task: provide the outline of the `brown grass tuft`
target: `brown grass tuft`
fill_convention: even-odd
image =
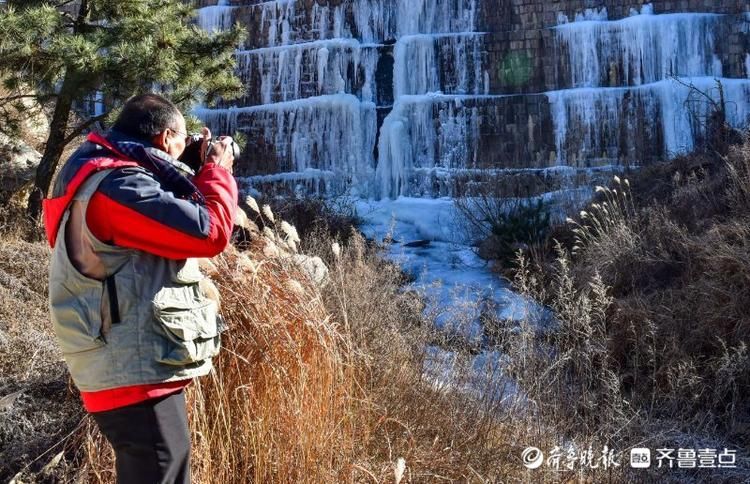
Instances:
[[[750,139],[743,145],[731,147],[728,156],[697,154],[646,169],[629,180],[614,180],[610,187],[597,190],[597,197],[586,210],[553,233],[566,244],[549,241],[547,256],[530,261],[520,258],[515,285],[521,292],[545,303],[553,312],[549,325],[525,325],[509,341],[511,366],[521,386],[534,403],[539,420],[575,443],[597,438],[616,443],[619,452],[634,447],[728,448],[738,450],[737,468],[665,473],[655,469],[639,477],[669,482],[687,480],[732,482],[741,480],[750,464],[741,454],[750,442],[750,358],[748,351],[750,283]]]
[[[50,472],[45,466],[64,449],[64,441],[81,421],[83,413],[75,394],[71,393],[65,366],[52,334],[47,311],[47,263],[50,250],[43,244],[26,242],[13,235],[0,234],[0,481],[6,482],[18,474],[18,482],[32,482],[42,478],[51,480],[64,478],[67,472],[62,465]]]

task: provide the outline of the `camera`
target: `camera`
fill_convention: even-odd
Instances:
[[[209,140],[207,149],[205,155],[201,151],[203,136],[200,134],[190,134],[186,140],[186,147],[182,154],[178,160],[184,163],[197,173],[203,165],[207,156],[211,153],[214,144],[220,141],[223,137]],[[229,147],[234,158],[238,159],[241,153],[240,147],[236,142],[232,141]]]

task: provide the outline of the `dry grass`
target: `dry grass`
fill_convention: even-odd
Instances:
[[[459,387],[482,376],[469,366],[468,355],[459,355],[444,368],[453,384],[441,383],[425,376],[424,370],[436,356],[426,350],[427,343],[435,340],[434,330],[423,314],[424,303],[419,295],[402,289],[404,275],[356,232],[333,253],[333,239],[323,238],[307,245],[318,248],[329,261],[329,279],[321,289],[286,258],[268,250],[270,239],[257,233],[245,253],[232,248],[212,261],[215,267],[211,274],[223,296],[223,313],[231,329],[223,335],[224,349],[216,361],[216,371],[189,386],[189,412],[193,443],[193,480],[202,482],[393,482],[399,461],[403,467],[402,482],[430,482],[438,480],[482,481],[504,479],[520,470],[507,464],[521,452],[515,445],[519,430],[500,419],[499,391],[495,397],[477,397]],[[112,454],[90,421],[69,445],[71,460],[85,482],[113,482]],[[484,376],[485,389],[490,389],[498,368],[491,368]],[[276,244],[284,245],[275,233]]]
[[[615,179],[611,187],[597,189],[597,199],[571,222],[553,233],[563,243],[550,240],[546,257],[519,261],[516,282],[517,290],[547,304],[555,318],[548,326],[524,324],[506,341],[514,375],[533,404],[538,419],[566,439],[580,443],[595,437],[615,444],[620,452],[634,446],[738,449],[738,469],[708,470],[627,475],[623,477],[672,481],[740,481],[750,466],[742,452],[750,443],[750,358],[748,351],[750,283],[750,142],[731,148],[727,157],[696,155],[654,167],[628,181]]]
[[[69,389],[67,372],[52,335],[47,311],[46,280],[48,250],[43,244],[26,242],[11,234],[1,233],[0,241],[0,481],[6,482],[23,468],[23,475],[36,475],[35,480],[50,479],[65,472],[64,466],[49,472],[44,466],[63,449],[63,441],[83,418],[83,413],[75,395]]]
[[[207,377],[195,380],[188,392],[190,423],[193,434],[193,478],[198,482],[320,482],[339,481],[352,472],[348,465],[354,445],[351,418],[354,367],[346,331],[341,331],[327,314],[317,289],[306,275],[280,258],[263,256],[264,240],[258,238],[250,249],[251,258],[233,249],[214,259],[213,277],[222,293],[222,310],[230,329],[223,336],[224,350],[215,361],[216,371]],[[90,481],[111,481],[111,456],[102,456],[97,452],[87,452],[84,468]],[[82,441],[90,451],[102,444],[93,427],[89,427],[90,435]]]
[[[499,392],[479,399],[461,389],[463,384],[480,377],[469,366],[469,354],[459,354],[445,367],[440,366],[441,355],[428,351],[428,343],[436,339],[434,327],[423,315],[424,303],[420,294],[399,290],[405,279],[398,268],[383,260],[379,252],[370,248],[359,235],[354,235],[332,265],[332,282],[325,294],[326,306],[332,309],[334,316],[348,324],[362,375],[359,382],[363,405],[357,418],[358,446],[355,462],[365,472],[357,477],[356,481],[392,482],[394,462],[400,457],[406,461],[405,482],[464,481],[498,480],[509,467],[509,433],[501,419],[489,412],[498,408]],[[426,375],[424,369],[440,367],[445,371],[445,380],[436,380]]]
[[[217,363],[217,371],[209,378],[201,379],[190,394],[191,424],[194,431],[195,479],[201,482],[318,482],[339,480],[347,474],[346,461],[353,446],[348,395],[352,392],[353,370],[349,356],[349,343],[328,316],[315,289],[301,274],[285,268],[278,260],[266,259],[252,261],[230,252],[217,261],[216,281],[222,290],[224,310],[228,316],[232,335],[226,338],[225,350]]]
[[[613,353],[626,390],[636,402],[660,408],[664,415],[678,416],[694,429],[723,433],[746,446],[749,442],[750,376],[746,346],[750,322],[746,305],[750,298],[750,204],[746,203],[750,180],[750,145],[733,148],[729,158],[716,160],[714,164],[672,173],[672,188],[663,204],[640,206],[636,214],[615,216],[610,228],[584,247],[574,269],[584,281],[598,272],[615,299],[610,319]],[[634,190],[638,190],[641,181],[633,181]]]
[[[433,314],[425,313],[425,294],[403,289],[407,278],[383,257],[382,250],[353,232],[345,241],[333,239],[324,224],[310,230],[298,246],[324,259],[330,268],[326,284],[317,286],[285,255],[290,239],[270,229],[283,225],[260,209],[269,229],[263,235],[253,231],[241,252],[233,248],[214,260],[211,274],[223,296],[223,313],[229,325],[214,374],[194,381],[189,390],[189,408],[193,441],[193,477],[196,482],[396,482],[396,471],[402,469],[402,482],[617,482],[630,481],[739,480],[748,465],[740,461],[740,470],[628,473],[626,458],[619,454],[620,468],[554,472],[549,467],[530,472],[521,466],[520,455],[525,446],[598,451],[604,444],[623,453],[633,446],[742,447],[747,445],[750,361],[747,350],[749,285],[750,145],[733,150],[726,161],[694,164],[680,160],[658,176],[635,179],[599,191],[598,207],[589,207],[586,217],[555,233],[570,244],[559,244],[549,259],[521,263],[515,282],[520,293],[546,303],[552,317],[539,321],[498,321],[486,316],[482,347],[463,346],[434,328]],[[3,453],[14,450],[2,477],[9,477],[28,464],[21,481],[37,482],[66,476],[89,482],[113,482],[112,455],[88,418],[63,452],[58,442],[80,422],[81,413],[47,326],[45,287],[47,248],[5,237],[0,255],[2,338],[15,338],[0,357],[5,385],[15,385],[27,395],[49,395],[50,409],[22,407],[3,423]],[[31,427],[8,427],[23,414]],[[456,307],[456,321],[474,308]],[[508,375],[519,386],[516,394],[509,392]],[[500,360],[476,358],[501,354]],[[32,393],[43,385],[47,393]]]

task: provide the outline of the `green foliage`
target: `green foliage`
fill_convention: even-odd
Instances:
[[[515,256],[515,251],[521,246],[531,246],[543,241],[547,234],[550,226],[550,213],[546,203],[540,198],[535,200],[514,199],[507,202],[505,209],[496,211],[485,218],[485,222],[489,228],[490,236],[484,241],[485,253],[495,259],[506,261],[512,260]]]
[[[454,200],[457,216],[456,221],[465,239],[473,241],[479,256],[484,259],[499,262],[499,267],[509,267],[515,264],[516,253],[519,249],[535,251],[545,240],[552,226],[551,213],[554,203],[535,193],[533,186],[520,179],[506,179],[493,169],[480,169],[470,182],[457,188],[457,195]]]
[[[509,263],[514,261],[516,251],[520,248],[528,248],[537,245],[545,240],[550,227],[550,212],[549,203],[538,197],[520,196],[509,197],[498,185],[488,184],[485,189],[474,195],[465,195],[455,199],[455,205],[461,217],[460,218],[470,237],[478,241],[479,256],[485,259]]]
[[[180,0],[130,0],[118,2],[103,0],[82,0],[78,8],[71,8],[71,1],[10,1],[8,7],[0,11],[0,76],[6,93],[0,101],[0,106],[7,107],[33,90],[34,96],[41,104],[56,103],[63,96],[72,97],[72,106],[81,106],[90,101],[95,91],[101,91],[108,109],[116,109],[129,97],[139,92],[157,91],[172,99],[184,110],[197,100],[211,104],[219,98],[232,98],[241,93],[242,83],[234,74],[233,48],[241,42],[246,33],[238,26],[225,32],[208,34],[193,24],[195,13],[193,8]],[[9,115],[14,110],[4,109],[4,114]],[[13,124],[1,123],[5,128]]]

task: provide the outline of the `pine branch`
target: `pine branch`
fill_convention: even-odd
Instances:
[[[63,141],[65,145],[66,145],[72,141],[82,133],[86,129],[92,125],[104,119],[109,115],[109,111],[104,113],[90,118],[73,129],[69,135]]]
[[[89,15],[90,11],[90,6],[88,0],[82,0],[74,27],[74,32],[78,33],[82,32],[86,25],[86,21]]]

